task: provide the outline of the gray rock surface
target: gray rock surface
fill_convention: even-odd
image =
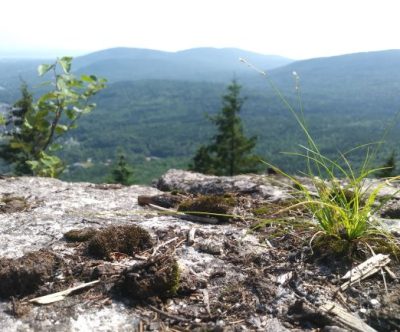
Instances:
[[[140,186],[121,187],[83,183],[69,183],[49,178],[20,177],[0,179],[0,197],[23,197],[27,203],[21,211],[0,213],[0,257],[17,258],[29,252],[45,248],[64,258],[75,254],[75,249],[70,247],[63,237],[64,233],[72,229],[89,227],[102,228],[111,225],[137,224],[148,230],[155,240],[165,233],[175,234],[184,238],[190,229],[198,228],[211,246],[220,247],[221,236],[229,233],[229,239],[233,239],[244,256],[248,252],[263,252],[263,248],[258,246],[258,239],[241,228],[237,228],[230,225],[200,225],[167,216],[160,215],[149,209],[138,206],[136,198],[140,195],[155,195],[161,192],[155,188]],[[16,318],[7,313],[10,309],[10,301],[0,300],[0,331],[22,331],[136,331],[139,323],[139,314],[121,302],[116,302],[106,306],[91,302],[90,305],[81,302],[73,296],[49,306],[33,306],[28,314],[20,318]],[[207,276],[222,268],[227,276],[239,280],[243,278],[234,265],[227,265],[217,254],[201,252],[197,238],[193,246],[183,246],[175,251],[181,269],[191,271],[199,277]],[[127,264],[135,264],[133,260]]]
[[[20,177],[0,180],[0,195],[22,197],[27,200],[28,206],[25,211],[10,213],[0,213],[0,256],[11,258],[19,257],[29,252],[44,248],[52,250],[62,257],[74,252],[63,239],[63,234],[71,229],[90,226],[99,228],[112,224],[125,224],[143,222],[147,219],[137,206],[137,195],[142,194],[152,195],[158,193],[156,189],[139,186],[124,187],[116,190],[99,189],[99,186],[87,183],[68,183],[53,179],[46,178]],[[102,308],[86,308],[71,297],[65,301],[55,304],[56,310],[52,307],[34,307],[28,316],[17,319],[6,313],[9,308],[9,301],[0,302],[0,331],[7,331],[118,331],[133,331],[138,323],[137,316],[131,312],[121,303]]]
[[[159,190],[166,191],[181,191],[196,194],[222,194],[232,192],[249,195],[271,201],[282,199],[288,199],[290,196],[286,187],[287,179],[275,176],[259,175],[253,175],[249,174],[230,177],[221,177],[175,169],[171,169],[159,179],[156,185]]]
[[[136,185],[128,187],[85,183],[69,183],[47,178],[22,177],[0,179],[0,258],[17,258],[35,250],[47,249],[66,261],[79,253],[79,247],[72,246],[62,237],[67,231],[89,227],[101,229],[111,225],[136,224],[147,230],[157,245],[176,243],[174,251],[181,273],[208,285],[197,290],[193,301],[181,298],[167,300],[163,308],[172,315],[178,316],[182,313],[191,313],[193,317],[207,317],[207,297],[214,311],[219,310],[221,315],[231,311],[238,314],[253,310],[245,319],[236,319],[235,331],[290,331],[282,322],[287,316],[287,308],[293,304],[297,296],[291,288],[275,282],[293,268],[300,269],[291,275],[298,292],[302,291],[301,278],[304,272],[303,263],[288,262],[288,253],[261,242],[257,235],[248,232],[248,225],[223,223],[215,225],[193,223],[168,215],[160,214],[147,207],[139,206],[137,200],[139,195],[160,195],[162,190],[175,190],[201,194],[236,192],[269,201],[278,201],[290,197],[285,180],[275,176],[244,175],[233,177],[217,177],[176,170],[171,170],[158,181],[158,189]],[[13,303],[6,299],[0,300],[0,331],[137,331],[147,316],[146,327],[161,331],[163,322],[154,318],[156,313],[145,306],[136,308],[123,301],[113,301],[106,303],[105,299],[87,298],[84,302],[79,296],[70,296],[63,301],[47,306],[32,306],[27,314],[18,318],[8,314]],[[304,284],[318,301],[322,301],[330,294],[326,284],[317,287],[311,282],[319,282],[320,275]],[[217,326],[226,331],[234,331],[225,319],[215,320],[210,330]],[[128,266],[139,263],[139,258],[130,257],[112,264]],[[195,229],[194,242],[186,243],[187,235]],[[227,302],[218,307],[220,299]]]

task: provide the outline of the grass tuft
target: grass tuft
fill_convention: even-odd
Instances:
[[[388,232],[374,215],[391,196],[387,197],[383,202],[378,202],[378,195],[385,185],[384,181],[373,187],[367,181],[373,174],[379,172],[383,168],[373,168],[371,165],[383,141],[359,146],[345,153],[340,153],[337,159],[331,159],[321,153],[316,142],[311,135],[305,122],[301,96],[300,81],[299,75],[294,72],[298,109],[291,105],[279,89],[265,72],[260,70],[245,60],[239,60],[261,74],[262,74],[285,107],[294,117],[305,136],[307,142],[306,146],[301,146],[301,153],[289,153],[304,159],[308,168],[305,174],[311,181],[311,185],[304,185],[293,176],[286,173],[277,167],[265,161],[263,162],[276,172],[290,179],[293,184],[292,188],[297,200],[292,206],[281,209],[280,213],[300,207],[305,207],[319,227],[309,241],[321,246],[330,246],[334,251],[351,253],[361,244],[365,244],[369,248],[380,249],[395,253],[400,249],[394,237]],[[348,156],[355,151],[365,149],[365,156],[363,164],[357,169],[353,168]],[[389,182],[399,178],[395,177],[387,180]],[[386,129],[384,136],[388,133]]]

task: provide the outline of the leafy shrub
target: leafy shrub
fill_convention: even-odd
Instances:
[[[34,103],[32,95],[27,89],[26,85],[22,85],[22,99],[16,103],[16,113],[10,114],[5,124],[13,126],[12,130],[6,132],[1,149],[3,159],[14,164],[16,175],[29,174],[51,177],[57,177],[64,169],[64,165],[61,159],[53,154],[62,146],[54,141],[76,126],[81,115],[90,113],[96,105],[89,102],[91,97],[105,87],[105,80],[92,75],[82,75],[79,79],[71,73],[72,57],[61,57],[52,64],[44,64],[39,66],[38,70],[40,77],[50,72],[54,75],[52,81],[47,82],[43,85],[50,87],[49,91],[45,93]]]

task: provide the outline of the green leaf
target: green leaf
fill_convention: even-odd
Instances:
[[[38,104],[43,103],[49,100],[56,99],[57,97],[57,92],[56,94],[53,90],[52,92],[47,93],[41,96],[38,101]]]
[[[58,58],[58,63],[59,63],[63,70],[66,74],[70,72],[72,63],[72,57],[63,57],[59,59]]]
[[[65,93],[66,92],[68,91],[68,84],[65,79],[63,75],[58,75],[56,79],[56,85],[58,90],[60,90]]]
[[[58,124],[55,129],[55,132],[60,135],[66,132],[67,130],[68,132],[68,127],[65,125]]]
[[[29,160],[25,162],[30,166],[30,167],[33,171],[38,168],[39,164],[39,162],[34,160]]]
[[[86,106],[82,109],[82,114],[89,114],[94,109],[96,105],[94,104],[90,104]]]
[[[53,144],[49,147],[49,151],[53,152],[58,151],[62,148],[62,145],[60,144],[55,143]]]
[[[66,114],[68,118],[68,119],[73,120],[75,120],[77,116],[76,113],[77,112],[81,110],[77,109],[79,108],[73,107],[73,109],[68,109],[66,110]]]
[[[23,126],[29,129],[33,129],[32,125],[30,124],[26,118],[24,120]]]
[[[88,83],[92,83],[94,81],[92,77],[94,75],[90,76],[86,75],[81,75],[81,80]]]
[[[43,76],[45,74],[49,71],[53,69],[55,66],[54,64],[50,65],[46,64],[41,64],[40,66],[39,64],[38,70],[39,76]]]
[[[14,149],[19,149],[24,147],[25,146],[23,142],[11,142],[10,145],[11,148]]]

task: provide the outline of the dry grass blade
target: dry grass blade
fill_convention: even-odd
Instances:
[[[96,280],[91,282],[90,282],[79,285],[75,287],[73,287],[63,291],[39,297],[30,300],[28,301],[34,303],[39,304],[50,304],[56,302],[61,301],[65,299],[65,297],[78,290],[85,288],[90,287],[100,282],[100,280]]]

